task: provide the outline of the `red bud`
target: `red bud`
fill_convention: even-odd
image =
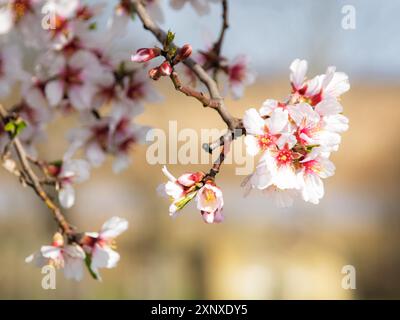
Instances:
[[[187,44],[183,45],[179,52],[179,56],[181,57],[181,60],[183,60],[189,57],[192,53],[192,49],[191,45]]]
[[[152,68],[148,73],[150,78],[156,81],[161,77],[161,72],[160,74],[159,68]]]
[[[138,49],[135,55],[132,55],[131,60],[134,62],[140,62],[138,63],[146,62],[160,55],[161,52],[160,49],[156,48],[140,48],[142,49]]]
[[[162,76],[169,76],[172,72],[173,71],[172,67],[168,61],[164,61],[158,68]]]

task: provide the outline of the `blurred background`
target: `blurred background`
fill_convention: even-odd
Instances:
[[[344,113],[350,120],[350,130],[344,134],[340,150],[331,156],[337,168],[335,176],[325,181],[326,195],[318,206],[297,201],[290,209],[278,209],[267,199],[256,193],[244,199],[240,185],[244,177],[235,175],[235,165],[224,165],[218,179],[225,198],[225,222],[219,225],[205,225],[193,204],[184,209],[179,217],[173,221],[168,215],[168,201],[158,197],[155,189],[164,179],[160,166],[146,163],[146,146],[137,147],[132,154],[134,164],[121,175],[113,175],[109,161],[102,168],[93,170],[91,180],[77,186],[77,205],[65,214],[80,230],[95,231],[111,216],[116,215],[129,219],[130,229],[118,239],[118,248],[122,257],[117,269],[103,270],[103,284],[92,280],[88,274],[81,283],[65,280],[61,272],[57,273],[57,290],[42,290],[40,270],[24,263],[24,258],[50,240],[55,227],[48,211],[29,189],[22,189],[14,177],[5,172],[0,172],[0,298],[97,299],[367,299],[400,298],[399,270],[400,266],[400,194],[398,185],[400,177],[400,108],[399,104],[400,74],[400,42],[399,1],[322,1],[312,0],[268,1],[254,0],[250,1],[230,1],[230,27],[222,52],[229,57],[245,52],[250,55],[258,75],[256,83],[247,89],[241,101],[226,100],[233,115],[241,116],[250,106],[259,107],[266,98],[282,99],[289,93],[288,68],[294,57],[309,60],[310,74],[323,73],[328,65],[335,65],[350,76],[351,90],[342,97]],[[174,91],[169,81],[160,81],[155,84],[164,96],[162,104],[146,105],[146,112],[138,118],[141,123],[168,130],[168,120],[178,120],[178,129],[224,128],[224,124],[212,110],[203,109],[197,102]],[[166,19],[163,26],[176,32],[179,45],[188,42],[199,49],[215,38],[220,26],[220,6],[213,4],[210,16],[198,17],[188,5],[181,11],[173,11],[162,0]],[[49,130],[49,139],[39,148],[43,159],[59,158],[67,146],[65,135],[70,124],[68,120],[54,123]],[[119,41],[118,50],[124,50],[129,54],[133,49],[156,43],[135,20],[127,37]],[[341,28],[342,6],[351,4],[356,8],[356,30],[345,30]],[[356,270],[356,290],[346,290],[341,287],[344,265],[353,265]],[[173,174],[194,170],[207,170],[210,166],[194,165],[170,165]]]

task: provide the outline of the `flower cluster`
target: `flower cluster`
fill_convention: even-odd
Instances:
[[[206,223],[218,223],[223,221],[223,217],[222,213],[224,201],[221,189],[215,185],[214,181],[208,178],[205,173],[201,172],[190,173],[186,173],[176,178],[164,166],[162,170],[169,181],[165,184],[160,185],[159,190],[161,195],[169,196],[171,198],[172,202],[169,208],[170,215],[174,217],[177,213],[180,210],[194,198],[196,202],[197,207]]]
[[[262,155],[254,173],[246,179],[245,184],[248,191],[255,188],[262,190],[264,194],[275,197],[277,204],[281,206],[291,205],[294,197],[299,193],[305,201],[317,204],[324,195],[324,188],[322,179],[332,176],[335,170],[335,165],[328,159],[331,153],[338,150],[341,139],[340,134],[348,129],[348,119],[342,115],[343,108],[339,101],[339,96],[350,89],[347,75],[341,72],[336,72],[335,67],[329,67],[325,74],[317,76],[311,79],[306,79],[307,64],[305,60],[296,59],[290,66],[291,73],[290,78],[292,89],[289,99],[285,102],[267,99],[259,110],[252,108],[246,111],[242,121],[246,130],[245,142],[247,153],[253,156],[260,154]]]
[[[135,117],[143,112],[145,102],[158,102],[160,97],[151,84],[143,67],[129,62],[129,53],[115,55],[112,51],[112,41],[118,28],[123,29],[121,23],[117,26],[110,21],[106,30],[98,31],[96,19],[101,15],[104,3],[87,5],[78,0],[12,0],[5,4],[0,3],[0,36],[4,35],[5,39],[15,33],[23,39],[21,47],[0,45],[0,98],[6,98],[16,84],[21,83],[21,101],[13,109],[26,124],[26,128],[18,136],[31,157],[37,157],[36,145],[46,138],[46,128],[49,123],[57,120],[59,115],[65,116],[76,115],[80,123],[79,127],[71,130],[69,135],[71,144],[61,161],[50,162],[43,167],[50,168],[56,163],[60,165],[49,177],[55,180],[61,205],[69,209],[75,202],[73,183],[85,181],[89,176],[89,166],[99,166],[108,154],[115,157],[114,171],[118,172],[126,168],[130,163],[129,152],[136,143],[144,143],[144,137],[149,128],[135,124]],[[23,69],[23,45],[34,50],[36,54],[35,68],[30,71]],[[81,147],[88,161],[72,159]],[[0,135],[2,151],[7,144],[7,134],[3,131]],[[130,1],[120,1],[127,5]],[[84,170],[85,174],[77,173]],[[71,171],[71,162],[74,169]]]
[[[121,256],[115,250],[115,238],[128,229],[128,222],[124,219],[117,217],[113,217],[105,222],[99,232],[90,232],[83,234],[80,243],[66,244],[64,238],[60,233],[56,233],[53,238],[53,242],[49,245],[42,246],[39,251],[28,256],[25,261],[28,263],[32,262],[38,267],[42,267],[46,265],[51,265],[58,269],[63,269],[66,278],[78,281],[82,280],[84,273],[83,274],[85,263],[91,275],[96,279],[101,281],[99,269],[106,268],[115,268]]]

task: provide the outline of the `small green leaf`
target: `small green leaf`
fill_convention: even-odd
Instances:
[[[92,270],[90,266],[91,266],[91,260],[92,260],[90,255],[88,254],[86,254],[85,261],[85,263],[91,276],[96,280],[99,280],[97,274]]]
[[[12,120],[5,125],[4,128],[5,131],[10,133],[11,137],[14,138],[24,130],[27,126],[26,122],[20,118],[16,120]]]
[[[89,25],[89,30],[96,30],[97,28],[97,22],[94,22]]]
[[[177,210],[180,210],[186,206],[194,197],[197,193],[197,189],[196,191],[190,193],[185,196],[175,203]]]
[[[308,153],[312,151],[313,148],[321,146],[318,144],[314,144],[316,145],[309,145],[304,148],[306,148],[306,152],[308,152]]]
[[[4,130],[11,133],[12,135],[15,131],[15,127],[16,127],[14,122],[11,121],[9,122],[4,126]]]
[[[172,47],[169,51],[168,54],[171,58],[174,57],[177,51],[177,48],[176,47]]]
[[[174,33],[171,31],[169,29],[166,37],[165,46],[168,47],[169,47],[170,44],[174,41],[175,37],[175,33]]]
[[[27,126],[26,122],[22,120],[18,121],[17,122],[16,128],[15,135],[19,135]]]

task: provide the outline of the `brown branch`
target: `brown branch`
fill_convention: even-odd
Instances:
[[[213,79],[217,82],[218,71],[219,71],[221,67],[220,62],[221,64],[221,52],[222,46],[226,32],[226,31],[229,27],[228,14],[228,2],[227,0],[223,0],[221,1],[222,7],[222,23],[221,30],[219,36],[217,40],[214,44],[212,49],[210,53],[214,58],[215,62],[214,63],[215,65],[213,71]]]
[[[232,130],[236,129],[240,124],[240,120],[232,116],[227,109],[225,105],[217,84],[211,76],[196,62],[193,59],[189,58],[184,61],[185,65],[191,69],[202,83],[206,86],[208,90],[210,95],[210,99],[214,101],[215,105],[214,109],[218,112],[223,121],[227,124],[228,128]],[[152,33],[157,39],[161,44],[165,43],[166,37],[166,33],[164,30],[160,29],[150,17],[147,12],[145,7],[140,0],[132,0],[132,4],[137,14],[142,22],[144,28]],[[178,51],[179,47],[172,43],[171,45],[177,47]]]
[[[21,166],[21,176],[26,182],[35,192],[39,197],[47,206],[51,211],[55,220],[58,224],[63,233],[69,238],[69,240],[73,241],[75,237],[75,232],[66,219],[62,213],[60,209],[51,199],[45,191],[42,186],[39,179],[33,170],[30,164],[30,161],[26,152],[22,144],[19,139],[15,137],[12,141],[14,148]],[[0,104],[0,116],[2,121],[4,125],[8,117],[8,113],[6,109]]]
[[[223,0],[221,1],[222,7],[222,25],[220,33],[218,40],[214,43],[213,49],[214,53],[218,56],[220,56],[222,46],[224,39],[225,34],[227,29],[229,28],[228,13],[228,2],[227,0]]]
[[[188,86],[184,86],[182,85],[178,75],[174,70],[170,76],[170,77],[174,85],[175,89],[181,92],[187,96],[192,97],[196,99],[202,103],[204,107],[218,108],[219,107],[219,103],[217,101],[210,98],[206,96],[203,92],[197,91],[194,89]]]

